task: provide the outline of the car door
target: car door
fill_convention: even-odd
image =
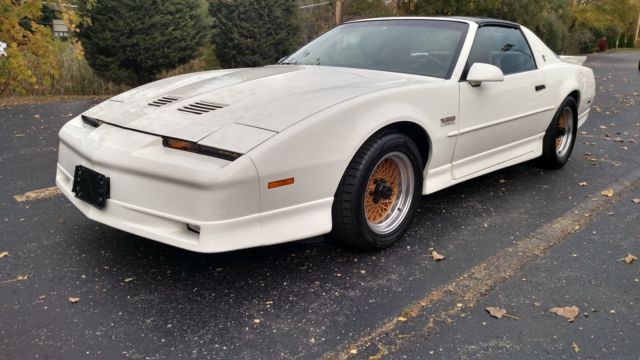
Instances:
[[[553,117],[553,109],[549,92],[546,88],[544,73],[537,66],[529,46],[519,27],[497,26],[481,26],[477,31],[466,65],[466,70],[460,83],[460,98],[459,127],[457,131],[449,136],[457,136],[456,144],[452,160],[453,179],[459,179],[534,152],[541,138],[541,122],[547,122]],[[499,67],[505,75],[503,82],[486,82],[474,87],[464,80],[468,70],[475,62],[486,63]]]

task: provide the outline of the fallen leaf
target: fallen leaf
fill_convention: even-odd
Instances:
[[[619,142],[621,143],[625,141],[620,137],[615,137],[613,140],[613,142]]]
[[[554,313],[559,316],[566,318],[569,322],[573,322],[579,314],[579,308],[574,305],[573,306],[567,307],[554,307],[550,309],[549,308],[549,312]]]
[[[574,341],[571,346],[572,350],[576,353],[579,353],[580,352],[580,348],[578,346]]]
[[[640,198],[633,198],[632,201],[633,202],[636,204],[640,204]]]
[[[0,282],[0,285],[2,285],[14,282],[23,281],[28,280],[29,276],[30,275],[25,274],[23,275],[19,275],[15,278],[13,279],[7,280]]]
[[[33,117],[33,118],[38,119],[40,118],[40,115],[39,114],[35,114]]]
[[[585,181],[580,182],[578,185],[581,186],[586,186],[589,184]]]
[[[486,310],[491,316],[499,319],[503,317],[502,316],[506,314],[506,311],[507,310],[496,307],[487,307]]]
[[[434,249],[431,254],[432,258],[437,261],[440,261],[445,259],[446,258],[445,256],[438,253],[437,253]]]
[[[357,354],[357,349],[355,349],[353,348],[349,350],[349,353],[352,354]]]
[[[507,315],[507,310],[496,307],[487,307],[486,310],[492,317],[500,319],[504,316],[505,317],[507,317],[515,319],[520,319],[516,317],[508,314]]]
[[[612,189],[609,189],[601,191],[601,195],[608,197],[612,197],[614,194],[613,190]]]
[[[407,318],[403,316],[399,316],[398,318],[397,316],[397,320],[403,322],[407,321]]]
[[[253,319],[253,323],[258,324],[262,323],[261,322],[261,320],[259,319]]]
[[[631,264],[638,259],[638,258],[630,253],[628,253],[626,257],[616,260],[619,261],[623,261],[627,264]]]
[[[0,252],[0,258],[5,258],[3,257],[9,256],[9,252],[3,251],[5,252]]]
[[[75,303],[79,302],[80,298],[78,297],[68,297],[68,301],[72,304],[76,304]]]
[[[127,282],[129,282],[135,279],[134,277],[128,277],[130,278],[125,278],[124,280],[125,284]]]

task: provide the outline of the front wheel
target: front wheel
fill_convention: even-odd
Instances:
[[[385,131],[372,136],[360,149],[350,163],[342,178],[335,195],[332,211],[333,221],[333,229],[331,235],[338,240],[351,246],[365,250],[378,250],[388,247],[401,238],[408,228],[418,203],[422,187],[422,163],[418,149],[411,139],[401,133]]]
[[[575,115],[576,105],[575,98],[569,97],[562,103],[545,133],[543,141],[543,153],[539,160],[540,164],[545,168],[556,169],[563,167],[568,160],[574,147],[577,131],[577,120]]]

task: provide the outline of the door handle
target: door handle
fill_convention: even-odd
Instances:
[[[543,85],[537,85],[535,86],[535,90],[536,92],[541,91],[547,88],[546,87],[543,83]]]

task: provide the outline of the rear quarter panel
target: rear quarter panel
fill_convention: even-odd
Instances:
[[[578,91],[579,95],[578,102],[578,116],[589,110],[595,96],[595,83],[593,71],[587,67],[564,62],[550,49],[531,31],[525,27],[521,27],[532,49],[537,65],[545,73],[547,90],[550,91],[553,100],[556,107],[559,107],[566,97],[574,91]]]

